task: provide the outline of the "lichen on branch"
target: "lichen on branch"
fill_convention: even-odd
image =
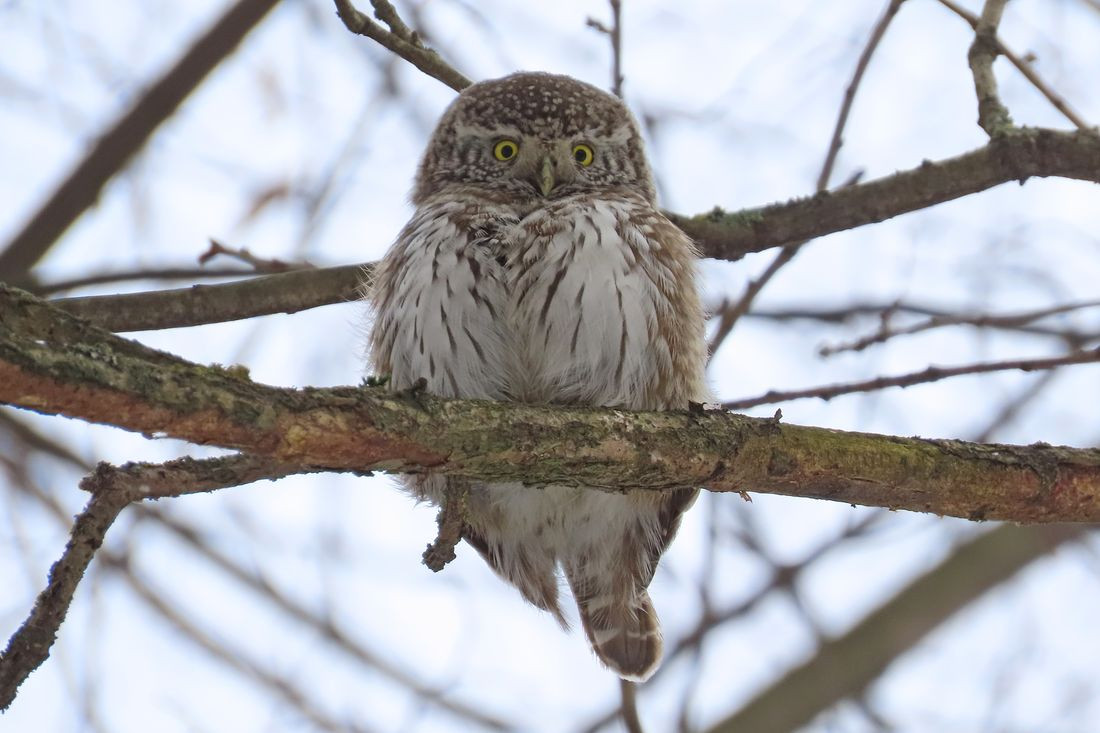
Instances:
[[[636,488],[661,491],[695,485],[717,491],[775,493],[969,518],[1035,522],[1100,520],[1100,451],[1039,445],[1009,446],[875,435],[792,425],[724,412],[629,412],[611,409],[544,406],[404,395],[376,387],[282,389],[253,382],[239,370],[198,365],[142,346],[85,323],[21,291],[0,286],[0,403],[249,453],[290,464],[335,470],[433,471],[465,479],[593,486],[612,492]]]

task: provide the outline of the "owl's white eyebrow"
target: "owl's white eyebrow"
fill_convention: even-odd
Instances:
[[[615,128],[609,133],[601,137],[604,138],[603,139],[612,143],[626,143],[631,137],[633,133],[632,125],[625,124]]]

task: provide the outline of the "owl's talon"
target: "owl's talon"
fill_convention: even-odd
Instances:
[[[428,406],[422,398],[428,395],[427,388],[427,380],[421,377],[407,387],[395,392],[395,396],[423,412],[429,412]]]

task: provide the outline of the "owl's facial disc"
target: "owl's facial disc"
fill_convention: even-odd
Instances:
[[[578,165],[569,154],[570,146],[568,141],[560,140],[550,140],[528,136],[519,136],[519,150],[514,159],[503,163],[512,167],[508,174],[513,178],[523,182],[544,198],[549,197],[556,190],[567,184],[577,181],[579,177]]]
[[[523,173],[544,198],[549,197],[556,188],[576,180],[578,176],[574,161],[562,154],[565,144],[559,141],[544,144],[542,150],[538,151],[535,164]]]
[[[433,194],[468,189],[499,201],[513,201],[522,207],[537,206],[548,200],[615,189],[636,192],[652,203],[656,197],[637,125],[622,101],[594,87],[566,77],[534,72],[521,72],[501,79],[480,82],[465,89],[443,115],[422,161],[412,199],[418,204]]]

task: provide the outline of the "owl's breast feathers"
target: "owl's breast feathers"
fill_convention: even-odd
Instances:
[[[391,375],[391,385],[398,390],[425,378],[430,391],[444,396],[600,405],[636,409],[682,409],[705,400],[703,317],[694,280],[695,254],[691,241],[639,195],[625,192],[554,200],[531,212],[517,211],[505,202],[441,195],[425,199],[377,269],[369,294],[376,314],[370,349],[376,372]],[[536,492],[514,484],[472,484],[463,536],[497,573],[517,587],[527,600],[563,621],[555,569],[560,564],[577,602],[581,623],[596,655],[623,677],[642,681],[654,671],[661,655],[661,636],[647,586],[695,491],[608,493],[576,486],[547,486]],[[441,504],[448,484],[445,476],[429,474],[404,479],[416,496]]]
[[[652,179],[636,123],[620,99],[571,78],[538,73],[519,73],[473,85],[460,94],[444,115],[423,158],[413,194],[416,212],[376,271],[370,294],[375,313],[371,350],[374,369],[399,390],[425,378],[429,390],[443,396],[583,404],[639,409],[683,409],[705,399],[703,316],[694,282],[695,254],[690,240],[655,209]],[[530,602],[565,621],[558,599],[557,567],[562,569],[575,598],[582,626],[596,655],[623,678],[641,680],[652,674],[661,657],[661,635],[647,590],[659,559],[696,494],[695,490],[603,492],[562,477],[563,484],[533,490],[518,483],[470,483],[463,537]],[[432,472],[403,479],[416,496],[441,504],[451,478]]]
[[[378,269],[370,294],[376,314],[371,348],[377,372],[390,373],[394,387],[410,386],[423,376],[432,392],[449,396],[600,405],[637,409],[681,409],[705,398],[703,318],[694,281],[695,251],[689,239],[637,194],[625,193],[597,198],[574,196],[553,202],[526,215],[503,203],[458,201],[442,196],[422,204]]]

